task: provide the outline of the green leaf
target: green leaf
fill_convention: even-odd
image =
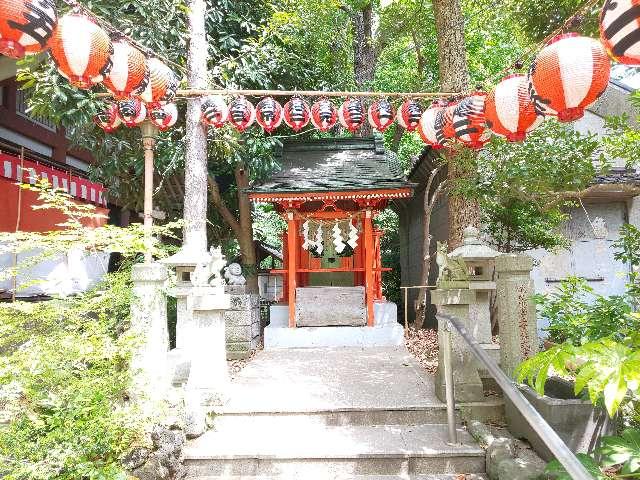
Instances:
[[[622,465],[622,472],[623,474],[640,472],[640,429],[626,429],[621,436],[611,436],[603,437],[601,447],[598,451],[602,457],[602,465],[607,466]]]
[[[614,416],[627,393],[627,384],[623,374],[622,369],[618,369],[609,379],[603,391],[605,407],[610,416]]]
[[[575,454],[578,459],[592,476],[596,480],[607,480],[607,477],[602,472],[599,466],[592,457],[582,453]],[[545,470],[545,473],[552,475],[555,480],[573,480],[573,478],[566,470],[558,460],[554,460],[548,464]]]

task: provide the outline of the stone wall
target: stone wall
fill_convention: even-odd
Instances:
[[[261,328],[259,306],[259,299],[258,295],[252,294],[230,294],[230,309],[225,312],[224,316],[226,324],[226,335],[227,359],[232,360],[246,358],[258,347],[262,333]]]

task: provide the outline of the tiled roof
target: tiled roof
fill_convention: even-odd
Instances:
[[[252,193],[289,193],[368,190],[411,188],[415,185],[406,181],[395,154],[385,151],[381,137],[363,138],[325,139],[300,143],[285,143],[279,153],[282,170],[263,182],[254,185],[248,191]]]
[[[640,186],[640,172],[629,170],[611,170],[608,174],[604,175],[600,175],[596,176],[592,183],[597,185],[612,184],[624,184],[635,185]]]

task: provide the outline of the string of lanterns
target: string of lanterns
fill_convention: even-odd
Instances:
[[[349,95],[338,108],[327,97],[321,97],[310,106],[301,96],[295,95],[283,106],[271,96],[264,97],[255,106],[241,94],[228,103],[219,95],[208,96],[202,100],[202,122],[217,129],[228,123],[242,133],[255,122],[267,133],[273,133],[283,122],[296,133],[310,124],[324,133],[339,123],[354,134],[367,122],[382,133],[395,122],[410,132],[416,131],[425,143],[438,149],[457,141],[473,149],[481,148],[494,133],[511,141],[521,141],[548,117],[555,117],[562,122],[574,121],[582,117],[585,109],[596,101],[605,90],[610,76],[610,58],[629,65],[640,65],[640,11],[632,3],[606,0],[600,14],[600,42],[574,33],[562,34],[550,40],[535,57],[526,75],[516,74],[507,76],[490,92],[473,92],[460,98],[438,99],[425,110],[415,98],[408,98],[396,109],[386,97],[377,99],[367,107],[357,94]],[[4,0],[0,18],[0,54],[16,58],[48,51],[60,74],[76,87],[84,90],[102,84],[113,98],[95,118],[95,123],[109,133],[121,126],[133,127],[148,119],[164,131],[174,125],[178,116],[177,106],[173,103],[178,87],[178,77],[165,62],[142,51],[123,35],[105,31],[97,20],[78,5],[59,19],[54,0]]]

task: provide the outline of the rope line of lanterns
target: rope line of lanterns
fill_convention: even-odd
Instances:
[[[207,95],[202,91],[180,91],[187,96],[202,96],[202,123],[217,128],[229,124],[242,133],[255,122],[267,133],[272,133],[284,123],[297,133],[310,123],[324,133],[338,123],[354,134],[366,123],[382,133],[395,122],[409,132],[416,131],[425,143],[436,149],[457,141],[473,149],[482,148],[494,133],[511,141],[521,141],[547,117],[556,117],[561,123],[574,121],[584,116],[584,110],[598,99],[607,87],[610,75],[610,58],[627,65],[640,65],[640,10],[631,2],[606,0],[600,14],[600,42],[573,32],[555,36],[535,55],[527,74],[511,74],[501,80],[490,93],[478,91],[465,94],[409,93],[397,110],[388,98],[406,94],[386,94],[371,92],[318,92],[319,98],[310,105],[301,94],[275,91],[261,98],[255,106],[241,92],[227,102],[223,95]],[[60,74],[77,88],[86,89],[102,84],[113,99],[95,118],[95,123],[107,132],[114,132],[121,124],[132,128],[147,119],[164,131],[175,124],[178,114],[175,100],[179,81],[167,61],[151,56],[109,25],[109,34],[88,11],[78,5],[59,19],[54,0],[4,0],[0,16],[0,54],[16,58],[48,51]],[[419,97],[438,97],[426,110],[418,101]],[[338,107],[328,98],[339,95],[347,98]],[[273,97],[279,95],[292,97],[283,105]],[[361,97],[377,97],[367,107]],[[252,96],[257,91],[245,91]]]

